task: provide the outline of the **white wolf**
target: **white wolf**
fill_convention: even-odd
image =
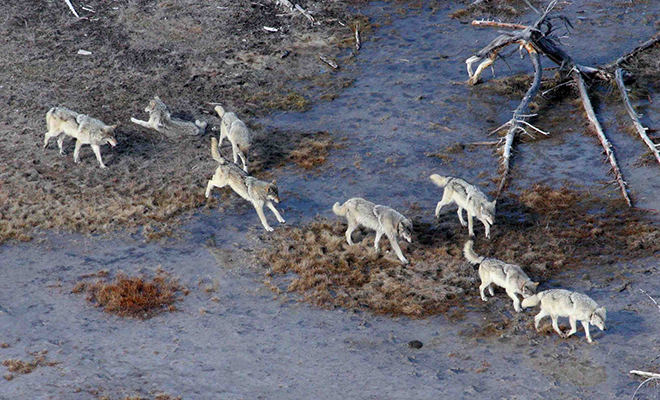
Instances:
[[[245,172],[248,172],[247,161],[251,144],[251,135],[249,130],[245,124],[232,112],[227,112],[220,106],[216,106],[215,110],[222,120],[220,129],[219,146],[222,146],[224,139],[227,138],[230,142],[232,146],[233,158],[234,163],[237,165],[239,156],[243,164],[243,168]]]
[[[588,343],[592,342],[589,327],[590,323],[605,332],[606,312],[605,307],[599,307],[595,301],[586,295],[562,289],[554,289],[544,291],[523,300],[522,305],[523,309],[541,304],[541,311],[535,318],[535,326],[538,332],[540,320],[549,315],[552,320],[552,325],[554,329],[562,338],[566,338],[577,332],[577,321],[579,320],[584,328]],[[558,326],[558,317],[568,317],[572,329],[567,333],[562,332]]]
[[[333,212],[339,216],[346,216],[348,223],[348,227],[345,235],[348,245],[354,245],[351,236],[353,231],[361,225],[376,231],[375,248],[379,252],[379,242],[383,234],[387,236],[390,242],[392,248],[402,263],[407,264],[408,260],[404,256],[397,241],[397,235],[411,243],[413,229],[412,222],[404,216],[395,210],[389,207],[375,204],[361,198],[351,198],[341,205],[338,202],[333,205]]]
[[[209,197],[214,187],[222,188],[228,185],[238,194],[244,199],[252,203],[258,215],[265,230],[270,232],[274,229],[269,225],[264,214],[263,208],[265,204],[273,213],[281,224],[286,222],[275,207],[273,202],[280,203],[278,188],[275,181],[270,183],[262,181],[250,176],[239,167],[225,159],[219,154],[217,138],[212,138],[211,143],[212,146],[211,151],[213,157],[219,164],[212,179],[208,181],[205,196]]]
[[[522,312],[520,302],[517,293],[527,298],[535,294],[538,283],[531,280],[519,266],[506,263],[500,260],[493,258],[480,257],[473,251],[473,241],[469,240],[465,243],[464,250],[464,255],[469,262],[475,265],[479,265],[479,275],[481,280],[481,284],[479,288],[481,297],[483,301],[487,301],[485,290],[487,287],[492,297],[494,295],[493,284],[504,288],[509,297],[513,300],[514,308],[517,312]]]
[[[469,232],[470,236],[474,236],[473,225],[473,216],[478,219],[484,224],[486,237],[490,239],[490,226],[494,224],[495,214],[496,200],[490,202],[485,194],[473,185],[459,178],[445,177],[434,174],[429,177],[437,186],[444,187],[444,191],[442,199],[436,206],[435,213],[436,219],[438,216],[442,207],[454,202],[458,205],[458,216],[461,224],[469,227]],[[463,209],[467,210],[468,224],[464,220],[462,214]]]
[[[197,120],[194,123],[171,117],[171,114],[168,108],[157,95],[150,102],[148,106],[145,108],[145,112],[149,113],[150,117],[148,121],[139,120],[135,118],[131,118],[132,122],[146,128],[153,129],[161,133],[170,138],[177,138],[181,136],[194,136],[203,133],[208,123]]]
[[[46,115],[46,121],[48,130],[45,135],[44,142],[44,148],[47,147],[49,139],[54,137],[58,137],[57,141],[61,156],[65,154],[62,146],[66,136],[70,136],[76,139],[74,154],[74,163],[80,163],[80,150],[83,144],[89,144],[91,147],[102,169],[107,168],[102,159],[100,151],[100,145],[107,144],[114,147],[118,144],[114,136],[114,130],[117,125],[109,126],[97,119],[73,111],[65,107],[54,107],[49,110]]]

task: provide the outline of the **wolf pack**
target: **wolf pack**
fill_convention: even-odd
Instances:
[[[463,253],[469,263],[477,266],[480,279],[479,293],[482,300],[487,301],[486,291],[494,297],[494,286],[503,288],[512,301],[514,310],[520,312],[529,307],[540,306],[540,312],[533,318],[538,332],[540,321],[550,315],[553,328],[561,338],[567,338],[577,332],[577,321],[581,322],[588,342],[592,343],[590,323],[605,332],[606,310],[585,294],[563,289],[553,289],[537,292],[538,282],[533,282],[519,265],[507,263],[498,259],[479,256],[474,250],[474,229],[473,222],[475,218],[483,224],[486,238],[490,240],[490,230],[495,221],[496,200],[491,201],[478,187],[462,179],[431,174],[430,180],[444,191],[435,209],[435,217],[439,218],[442,208],[452,203],[458,206],[457,214],[461,225],[468,228],[470,239],[464,244]],[[284,224],[285,220],[275,206],[280,200],[276,181],[268,182],[257,179],[249,174],[248,165],[252,136],[247,126],[235,113],[226,111],[219,104],[214,109],[221,120],[219,138],[211,137],[211,156],[218,164],[206,187],[205,196],[209,197],[213,189],[228,186],[241,197],[253,205],[264,229],[269,232],[274,230],[269,224],[264,213],[264,206],[271,210],[278,222]],[[347,244],[353,246],[352,234],[360,226],[375,231],[374,248],[380,252],[379,244],[383,234],[387,237],[391,247],[402,264],[409,264],[398,242],[398,237],[410,243],[413,239],[413,225],[411,220],[389,206],[376,204],[362,198],[356,197],[333,205],[332,210],[338,216],[346,218],[347,226],[345,236]],[[56,138],[60,154],[64,156],[63,143],[68,136],[76,139],[73,157],[75,163],[79,163],[81,146],[85,144],[90,145],[101,168],[106,168],[101,156],[100,147],[106,143],[113,147],[118,145],[113,133],[117,125],[107,125],[99,120],[61,106],[50,109],[46,115],[47,131],[43,142],[46,149],[50,139]],[[175,118],[161,99],[156,95],[144,110],[149,114],[148,122],[131,117],[131,122],[145,128],[155,130],[169,138],[200,135],[206,130],[208,123],[197,120],[193,122]],[[231,143],[233,162],[221,155],[220,150],[225,138]],[[563,333],[558,324],[558,317],[569,317],[570,331]],[[462,217],[465,210],[467,221]]]

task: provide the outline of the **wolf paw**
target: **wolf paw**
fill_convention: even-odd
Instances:
[[[282,219],[278,221],[282,224],[286,224],[286,220]]]
[[[460,222],[463,227],[467,227],[468,225],[468,223],[464,221],[460,221]]]
[[[274,230],[272,227],[268,226],[269,227],[265,227],[264,229],[269,232],[275,231]]]
[[[489,300],[484,296],[481,297],[482,301],[486,302]]]

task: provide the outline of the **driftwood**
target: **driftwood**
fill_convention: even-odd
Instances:
[[[355,29],[355,44],[356,50],[358,50],[359,51],[361,47],[361,41],[359,31],[359,24],[356,24]]]
[[[331,60],[325,56],[321,54],[320,53],[319,58],[320,60],[327,64],[332,68],[335,69],[339,69],[339,67],[337,63]]]
[[[620,71],[613,75],[604,68],[596,68],[577,64],[557,43],[554,35],[552,21],[559,19],[570,25],[565,17],[549,15],[559,0],[553,0],[535,23],[529,26],[491,21],[473,21],[472,26],[479,26],[505,28],[515,30],[511,32],[503,32],[485,47],[466,60],[466,64],[469,77],[468,83],[475,86],[480,80],[481,74],[496,61],[501,51],[509,45],[516,44],[528,52],[534,69],[534,81],[509,121],[495,130],[491,134],[499,131],[505,127],[509,128],[504,138],[504,144],[502,148],[501,177],[497,192],[498,198],[507,186],[512,150],[516,134],[521,133],[529,134],[528,129],[544,134],[549,134],[529,124],[529,105],[539,91],[542,72],[539,55],[543,55],[559,66],[559,72],[564,81],[571,80],[579,89],[581,100],[588,118],[604,149],[615,179],[627,204],[632,207],[632,202],[628,194],[625,181],[617,163],[614,151],[601,126],[592,107],[584,80],[586,78],[610,81],[614,80],[621,81],[622,93],[627,98]],[[657,155],[659,145],[652,142],[646,134],[646,129],[634,118],[639,133],[650,148],[651,146],[660,163],[660,155]],[[654,42],[648,41],[617,61],[617,66],[654,44],[660,39],[659,34]],[[637,115],[630,105],[629,112],[632,117]],[[480,63],[474,72],[472,66],[476,63]],[[564,85],[568,82],[563,82],[559,85]]]
[[[617,60],[615,64],[615,80],[623,101],[627,112],[631,119],[636,130],[640,137],[650,150],[658,162],[660,164],[660,154],[659,149],[660,145],[653,142],[648,136],[646,132],[647,128],[644,127],[639,119],[639,115],[635,111],[630,101],[623,78],[623,64],[628,61],[641,52],[657,44],[660,40],[660,32],[652,38]]]
[[[65,0],[65,2],[69,8],[76,18],[80,18],[79,14],[76,11],[73,5],[70,0]]]
[[[608,140],[604,133],[591,104],[584,81],[580,72],[576,70],[573,73],[573,78],[577,84],[586,114],[599,139],[612,168],[612,173],[617,183],[628,206],[632,207],[632,203],[628,195],[626,188],[626,184],[622,176],[612,149],[612,145]]]
[[[658,373],[645,372],[645,371],[632,370],[631,369],[630,374],[633,374],[641,376],[648,378],[660,378],[660,374]]]

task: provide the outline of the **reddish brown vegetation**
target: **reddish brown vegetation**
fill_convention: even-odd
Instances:
[[[366,308],[375,313],[420,317],[446,311],[458,301],[460,295],[469,291],[469,299],[476,300],[478,276],[475,269],[464,260],[461,249],[468,238],[466,230],[460,226],[454,212],[441,215],[440,222],[429,223],[427,213],[413,218],[416,235],[413,244],[402,244],[403,252],[412,261],[410,266],[402,266],[392,254],[377,253],[373,248],[374,233],[365,231],[366,239],[354,233],[355,246],[347,246],[344,236],[345,223],[320,219],[298,228],[286,228],[277,236],[269,237],[269,246],[259,254],[260,263],[267,267],[268,285],[276,292],[282,289],[299,294],[302,300],[324,307]],[[475,249],[478,254],[497,258],[523,266],[534,279],[541,280],[558,270],[613,263],[650,256],[660,251],[660,229],[646,220],[642,212],[629,209],[621,201],[601,199],[566,188],[556,190],[543,186],[537,186],[512,199],[504,199],[498,206],[498,215],[492,240],[484,240],[479,229]],[[506,326],[493,327],[494,331],[506,330]],[[295,273],[293,279],[286,274]]]
[[[106,280],[98,280],[92,283],[88,282],[79,282],[71,292],[78,293],[85,292],[88,300],[108,312],[123,316],[142,318],[149,318],[165,310],[170,311],[176,310],[174,303],[179,299],[177,295],[180,291],[186,294],[186,290],[176,280],[159,270],[155,278],[150,279],[143,276],[137,277],[130,277],[123,273],[119,273],[111,283]]]

